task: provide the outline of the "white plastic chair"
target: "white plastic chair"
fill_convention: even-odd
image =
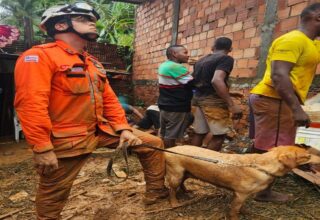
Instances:
[[[19,120],[15,111],[14,110],[14,115],[13,119],[14,123],[15,136],[15,140],[18,144],[20,137],[20,132],[22,132],[22,130]]]

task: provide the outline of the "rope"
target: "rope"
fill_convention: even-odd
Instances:
[[[127,180],[129,176],[129,170],[128,157],[127,148],[129,147],[127,143],[126,142],[122,144],[124,145],[118,145],[113,155],[109,161],[106,169],[107,171],[107,175],[110,179],[110,180],[114,182],[119,183],[123,182]],[[171,151],[164,149],[158,148],[148,144],[140,144],[142,145],[137,145],[134,147],[142,146],[140,147],[145,147],[156,150],[169,153],[175,154],[181,156],[188,157],[190,158],[208,162],[217,164],[218,163],[224,164],[232,166],[253,168],[268,175],[273,177],[277,177],[269,172],[254,165],[249,164],[247,165],[241,165],[229,163],[222,162],[218,160],[204,157],[189,155],[183,154],[176,152]],[[114,171],[112,167],[113,163],[121,151],[126,163],[126,171],[127,169],[126,177],[123,178],[118,176]],[[120,181],[115,179],[112,175],[113,172],[116,178],[121,179]]]

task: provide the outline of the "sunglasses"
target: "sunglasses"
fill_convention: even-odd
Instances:
[[[85,23],[90,22],[96,22],[96,21],[93,17],[84,15],[74,15],[76,16],[71,16],[71,19],[74,21]]]

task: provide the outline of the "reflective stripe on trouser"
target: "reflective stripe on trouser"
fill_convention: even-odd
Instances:
[[[146,190],[162,189],[164,186],[165,164],[165,160],[163,152],[148,148],[141,146],[131,146],[130,148],[136,153],[143,168],[144,175],[146,183]],[[142,140],[143,143],[159,148],[165,148],[161,139],[155,136],[145,132],[135,129],[133,129],[133,134]],[[119,138],[104,134],[100,135],[99,133],[99,146],[101,147],[109,145],[114,148],[118,145],[114,144],[119,141]]]
[[[89,154],[74,157],[58,159],[59,168],[53,172],[49,175],[40,175],[40,180],[37,191],[36,200],[36,211],[38,220],[55,220],[60,219],[60,214],[69,196],[72,185],[78,174],[81,169],[85,163],[87,159]]]

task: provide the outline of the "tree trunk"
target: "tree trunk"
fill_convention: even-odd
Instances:
[[[33,34],[32,20],[28,17],[23,17],[24,29],[24,49],[26,50],[32,47],[33,43],[33,38],[34,32]]]

